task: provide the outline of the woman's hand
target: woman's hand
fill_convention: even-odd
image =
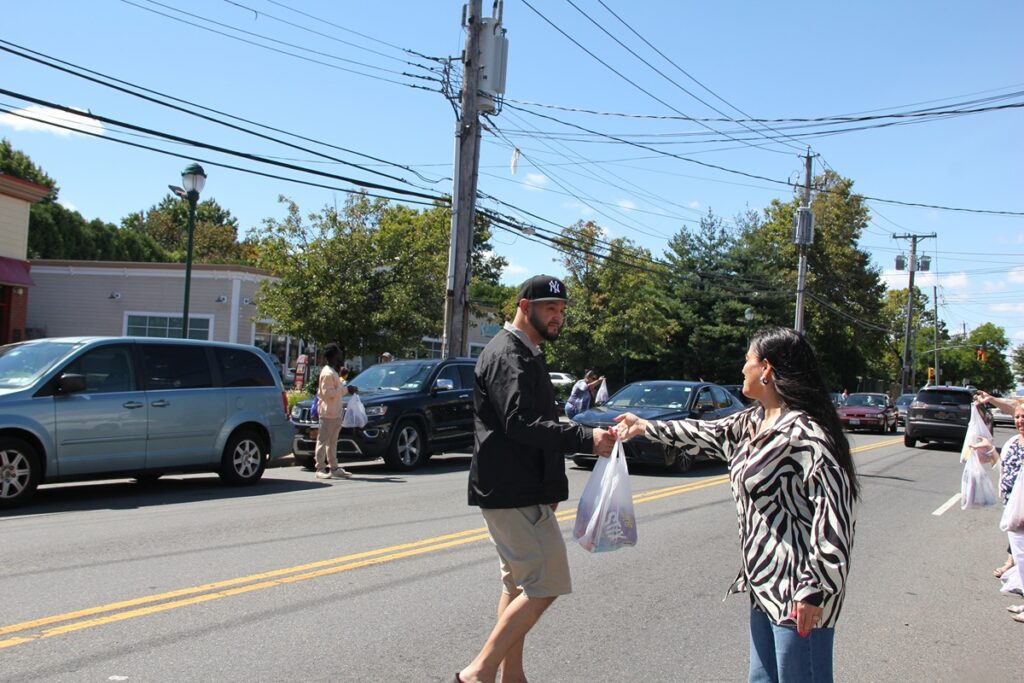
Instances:
[[[993,397],[986,392],[981,390],[978,390],[975,395],[974,403],[979,406],[984,405],[990,402]]]
[[[805,602],[797,601],[795,604],[794,615],[799,635],[805,637],[809,635],[811,630],[819,626],[823,610],[821,607],[812,605]]]
[[[634,414],[628,412],[615,417],[614,420],[617,424],[614,429],[618,438],[624,441],[636,436],[643,434],[646,429],[648,422]]]
[[[969,444],[969,448],[973,450],[983,464],[991,463],[996,459],[997,453],[991,440],[980,436],[976,442]]]

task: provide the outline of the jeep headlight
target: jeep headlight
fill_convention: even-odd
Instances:
[[[373,417],[380,417],[386,414],[387,410],[387,405],[378,405],[376,406],[369,406],[364,409],[368,418]]]
[[[302,408],[297,404],[292,407],[291,413],[291,417],[295,419],[301,418]]]

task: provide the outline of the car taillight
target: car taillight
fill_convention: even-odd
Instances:
[[[281,394],[285,419],[289,420],[288,399],[286,391],[282,391]]]

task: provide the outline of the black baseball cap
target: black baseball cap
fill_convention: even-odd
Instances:
[[[542,275],[536,275],[525,281],[520,287],[518,300],[525,299],[532,302],[539,301],[569,301],[566,287],[562,281],[552,276]]]

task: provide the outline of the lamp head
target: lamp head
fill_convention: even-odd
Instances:
[[[203,190],[207,176],[201,166],[193,162],[185,168],[182,173],[182,181],[184,189],[187,193],[195,192],[198,194]]]

